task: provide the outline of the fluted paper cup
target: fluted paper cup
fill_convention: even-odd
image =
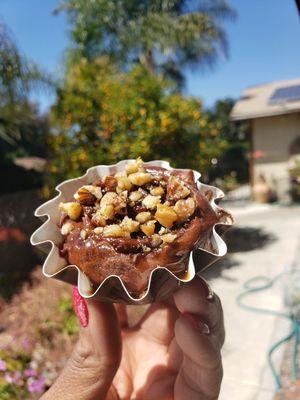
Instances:
[[[218,188],[201,183],[199,179],[201,175],[198,171],[193,171],[198,190],[208,198],[212,207],[220,216],[219,222],[213,226],[198,247],[190,253],[187,272],[179,278],[161,264],[151,272],[147,289],[139,298],[133,297],[128,291],[121,278],[116,275],[110,275],[99,285],[95,287],[87,276],[75,265],[68,265],[65,259],[60,255],[59,246],[63,243],[64,239],[58,226],[60,218],[59,203],[69,201],[80,187],[92,183],[100,177],[114,174],[125,170],[125,165],[136,160],[123,160],[113,165],[101,165],[92,167],[81,177],[64,181],[57,186],[58,195],[40,206],[35,212],[35,216],[39,217],[46,221],[31,235],[31,245],[37,245],[48,254],[43,266],[43,274],[47,277],[56,278],[77,286],[80,293],[84,298],[90,298],[96,296],[102,301],[114,302],[128,304],[145,304],[163,300],[170,296],[179,285],[189,282],[198,274],[227,252],[227,246],[219,234],[224,232],[233,222],[231,215],[217,205],[216,201],[224,196],[223,192]],[[181,171],[185,170],[172,168],[167,161],[158,160],[144,163],[145,166],[157,166],[170,170]],[[220,225],[220,229],[216,230],[216,225]]]

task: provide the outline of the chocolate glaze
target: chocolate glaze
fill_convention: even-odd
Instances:
[[[110,275],[116,275],[120,277],[129,292],[136,296],[140,295],[147,289],[149,277],[152,270],[159,266],[164,266],[178,276],[186,272],[189,254],[196,247],[207,239],[209,233],[213,226],[220,218],[212,208],[207,198],[200,194],[195,184],[193,172],[189,169],[183,172],[167,170],[161,167],[146,167],[147,172],[161,175],[165,180],[172,174],[184,180],[196,202],[197,207],[193,216],[181,226],[174,227],[171,233],[176,233],[177,237],[174,242],[153,249],[149,252],[144,252],[145,246],[152,248],[151,238],[145,237],[138,237],[129,239],[123,238],[107,238],[94,233],[88,207],[86,207],[82,221],[75,223],[75,228],[67,237],[61,251],[69,263],[76,265],[97,285]],[[84,228],[87,232],[87,237],[84,241],[80,235],[80,231]]]

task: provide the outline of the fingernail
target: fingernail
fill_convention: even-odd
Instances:
[[[210,329],[208,325],[202,321],[195,315],[191,313],[187,312],[183,312],[182,315],[193,325],[194,329],[205,335],[209,335],[210,333]]]
[[[213,290],[211,288],[207,281],[201,276],[199,276],[201,282],[205,290],[206,298],[209,301],[213,300],[214,296]]]
[[[88,310],[86,301],[80,294],[77,287],[73,286],[72,294],[74,311],[78,318],[81,326],[85,328],[86,327],[88,326],[89,318]]]

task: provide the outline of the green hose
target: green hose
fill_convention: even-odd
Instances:
[[[245,290],[237,296],[236,303],[242,308],[248,311],[258,313],[282,317],[292,322],[292,331],[287,335],[271,346],[267,355],[268,364],[270,368],[275,381],[276,387],[279,391],[282,387],[280,376],[276,371],[272,358],[273,353],[283,344],[294,338],[293,355],[293,380],[296,380],[298,376],[298,358],[299,336],[299,323],[294,317],[292,313],[286,313],[264,308],[260,308],[248,305],[243,302],[244,298],[252,294],[265,290],[270,289],[276,281],[286,273],[282,273],[277,275],[272,279],[265,276],[257,276],[246,281],[243,286]]]

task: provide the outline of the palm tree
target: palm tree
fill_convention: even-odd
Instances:
[[[211,65],[217,58],[220,53],[226,54],[227,48],[226,34],[223,28],[223,22],[226,18],[233,17],[234,13],[225,0],[115,0],[62,0],[56,11],[66,11],[71,27],[71,36],[73,45],[71,49],[71,60],[79,56],[91,60],[101,55],[108,55],[125,69],[136,61],[145,65],[149,71],[163,73],[178,83],[183,83],[184,79],[183,71],[184,67],[192,67],[198,65]]]

